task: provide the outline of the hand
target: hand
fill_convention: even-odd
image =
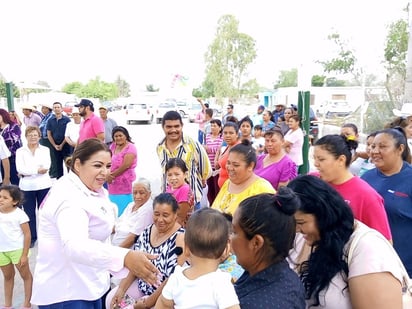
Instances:
[[[119,304],[124,296],[125,296],[125,291],[121,288],[119,286],[115,294],[112,299],[110,306],[111,309],[116,308]]]
[[[25,256],[22,255],[18,264],[20,267],[23,266],[24,266],[28,264],[28,258],[29,257]]]
[[[150,260],[158,258],[156,257],[158,256],[138,251],[129,251],[125,257],[124,264],[126,268],[127,268],[137,277],[156,287],[160,286],[160,280],[157,278],[160,274],[159,270],[152,264]]]
[[[46,174],[48,171],[48,169],[40,167],[38,170],[38,174]]]
[[[142,298],[138,300],[137,300],[134,305],[134,309],[144,309],[148,308]]]
[[[115,177],[111,172],[110,175],[109,173],[106,179],[109,184],[110,184],[114,181]]]

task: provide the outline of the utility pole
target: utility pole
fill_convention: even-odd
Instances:
[[[409,33],[408,40],[408,49],[407,53],[406,70],[406,74],[405,85],[403,103],[412,103],[412,23],[410,14],[411,2],[409,2],[407,6],[408,18]]]

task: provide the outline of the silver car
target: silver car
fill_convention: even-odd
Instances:
[[[150,124],[152,123],[154,119],[154,115],[153,110],[147,103],[127,103],[124,108],[126,113],[126,118],[127,124],[130,124],[138,122],[147,122],[145,123]]]

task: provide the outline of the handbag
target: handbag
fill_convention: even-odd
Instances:
[[[373,230],[369,230],[364,233],[359,233],[353,238],[348,251],[347,262],[349,266],[351,259],[352,261],[353,252],[359,241],[362,237],[368,233],[372,232],[380,237],[390,249],[393,254],[396,258],[397,262],[402,274],[402,286],[403,298],[402,296],[403,304],[403,309],[412,309],[412,287],[411,280],[399,256],[395,250],[390,242],[385,238],[380,233]]]

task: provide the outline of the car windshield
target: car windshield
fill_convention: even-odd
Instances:
[[[160,102],[159,107],[164,108],[173,108],[176,106],[172,103],[166,102],[165,103],[161,103]]]
[[[145,104],[130,104],[129,107],[129,109],[146,109],[147,107],[147,105]]]

